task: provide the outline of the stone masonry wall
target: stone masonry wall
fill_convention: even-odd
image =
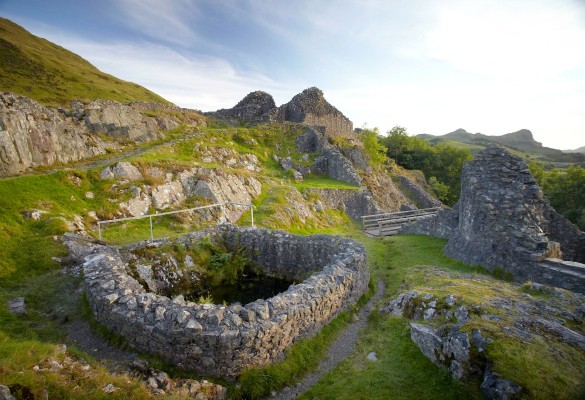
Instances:
[[[542,192],[523,160],[498,147],[491,147],[477,154],[475,159],[464,165],[461,180],[461,194],[458,206],[459,216],[457,229],[453,232],[445,249],[445,255],[459,259],[471,265],[482,265],[491,270],[496,267],[505,268],[515,276],[522,276],[525,272],[523,266],[531,262],[540,261],[548,256],[549,241],[540,227],[544,220],[544,204]]]
[[[316,126],[323,127],[326,136],[338,136],[355,137],[353,130],[353,123],[336,108],[326,101],[322,91],[315,87],[307,89],[293,97],[291,101],[275,109],[271,114],[269,118],[273,121],[286,121],[302,123],[308,126]]]
[[[585,292],[585,265],[580,263],[585,259],[585,233],[552,209],[523,160],[498,147],[491,147],[478,154],[474,160],[466,163],[463,169],[460,201],[450,210],[441,212],[435,217],[406,226],[400,233],[418,233],[449,239],[444,251],[447,256],[461,260],[471,265],[481,265],[491,271],[500,267],[520,281],[528,280],[561,287],[580,292]]]
[[[87,299],[96,319],[117,334],[122,336],[137,350],[154,354],[168,362],[204,375],[236,377],[244,368],[268,364],[281,359],[286,349],[299,339],[314,334],[340,312],[349,308],[367,290],[369,275],[364,247],[349,239],[323,235],[302,237],[264,229],[247,229],[224,225],[213,229],[188,235],[181,239],[186,245],[204,235],[222,238],[227,246],[245,247],[250,258],[268,273],[295,278],[311,276],[299,284],[290,286],[288,290],[267,300],[260,300],[244,305],[233,304],[228,306],[188,303],[180,295],[173,299],[147,292],[142,285],[128,275],[117,249],[102,246],[98,252],[88,255],[83,266]]]

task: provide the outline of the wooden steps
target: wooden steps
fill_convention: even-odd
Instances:
[[[386,236],[393,235],[399,232],[404,225],[418,220],[428,218],[434,216],[440,208],[432,208],[412,210],[400,212],[378,214],[362,216],[362,226],[364,231],[371,236]]]

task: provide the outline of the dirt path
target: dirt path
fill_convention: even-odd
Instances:
[[[316,371],[308,375],[299,383],[293,387],[287,387],[269,399],[287,400],[291,400],[306,392],[322,378],[325,374],[329,372],[346,357],[353,353],[361,329],[365,327],[368,318],[376,304],[383,296],[386,288],[383,282],[380,280],[377,285],[376,293],[370,300],[357,314],[357,319],[344,330],[332,344],[325,359],[321,361]]]

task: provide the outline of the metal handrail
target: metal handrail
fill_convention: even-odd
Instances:
[[[251,225],[253,229],[255,227],[254,222],[254,211],[255,206],[251,204],[247,203],[228,202],[218,203],[209,205],[203,206],[180,210],[172,211],[165,212],[134,217],[127,217],[116,219],[105,220],[97,221],[98,228],[98,232],[99,240],[102,240],[102,236],[101,225],[111,223],[149,218],[150,226],[150,241],[154,240],[152,218],[161,216],[193,211],[216,207],[221,207],[223,216],[225,216],[225,210],[224,206],[228,205],[243,206],[250,208],[251,216]]]

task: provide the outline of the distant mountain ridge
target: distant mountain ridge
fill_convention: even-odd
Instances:
[[[535,140],[531,131],[527,129],[522,129],[518,131],[499,136],[495,136],[478,133],[473,134],[461,128],[443,135],[420,134],[416,136],[433,144],[444,143],[458,144],[462,147],[467,147],[472,153],[476,153],[490,145],[497,144],[523,154],[528,158],[535,158],[551,162],[575,162],[580,163],[585,162],[585,154],[582,155],[580,151],[568,152],[543,146],[542,143]]]
[[[89,100],[104,99],[122,102],[140,101],[170,104],[167,100],[140,85],[122,80],[102,72],[86,60],[68,50],[49,41],[34,35],[12,21],[0,17],[0,91],[13,92],[30,98],[44,105],[59,106],[68,104],[73,100]]]
[[[570,150],[564,150],[565,153],[585,153],[585,146],[583,146],[581,147],[576,149]]]

